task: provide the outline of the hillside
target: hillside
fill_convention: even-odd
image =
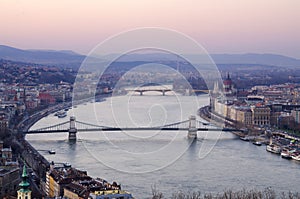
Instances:
[[[42,64],[49,65],[53,65],[65,68],[68,67],[74,68],[78,68],[86,57],[86,56],[78,54],[72,51],[66,50],[59,51],[51,50],[24,50],[3,45],[0,45],[0,59],[4,59],[9,60],[22,62]],[[212,54],[210,55],[214,62],[218,65],[232,65],[236,64],[249,66],[250,65],[273,66],[281,67],[296,68],[300,68],[300,59],[297,59],[281,55],[273,54],[262,54],[249,53],[245,54]],[[119,58],[116,62],[146,62],[169,61],[174,62],[178,59],[176,55],[167,54],[163,53],[149,53],[145,54],[134,54],[124,55]],[[106,56],[101,56],[96,59],[94,58],[95,63],[106,60],[110,60],[115,55],[104,55]],[[200,58],[199,55],[191,54],[185,57],[193,57],[194,60],[201,60],[201,56]]]
[[[24,50],[11,47],[2,45],[0,45],[0,59],[10,60],[14,61],[32,63],[48,65],[54,65],[62,67],[67,67],[78,68],[83,60],[84,60],[85,56],[75,53],[71,51],[63,51],[41,50]]]

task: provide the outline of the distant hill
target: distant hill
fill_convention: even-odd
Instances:
[[[300,68],[300,59],[297,59],[281,55],[273,54],[264,54],[248,53],[246,54],[212,54],[211,56],[215,62],[215,63],[220,64],[251,64],[266,65],[273,66],[286,67],[290,67],[294,68],[295,67]]]
[[[54,84],[58,83],[62,81],[66,82],[73,83],[75,79],[75,75],[72,71],[61,69],[58,67],[49,67],[45,65],[15,61],[0,59],[0,71],[1,69],[0,78],[0,83],[19,83],[29,85],[34,85],[42,83],[47,83]]]
[[[13,61],[32,63],[48,65],[54,65],[62,67],[67,67],[78,68],[82,62],[85,58],[85,56],[76,53],[71,51],[65,51],[43,50],[23,50],[3,45],[0,45],[0,59],[12,60]]]
[[[63,67],[67,67],[78,68],[86,56],[78,54],[72,51],[66,50],[59,51],[51,50],[24,50],[11,47],[3,45],[0,45],[0,59],[4,59],[9,60],[22,62],[33,63],[48,65],[53,65]],[[211,56],[214,61],[218,66],[222,65],[226,65],[237,64],[242,65],[244,64],[249,66],[253,65],[270,66],[284,67],[295,68],[300,68],[300,59],[297,59],[285,56],[274,54],[261,54],[249,53],[247,54],[211,54]],[[121,58],[116,61],[119,62],[140,62],[171,61],[173,62],[178,60],[177,56],[175,55],[160,53],[149,53],[147,54],[131,54],[119,57]],[[115,55],[107,55],[94,58],[96,62],[105,60],[109,60]],[[201,60],[201,56],[190,54],[195,60]]]
[[[283,67],[296,68],[300,68],[300,59],[297,59],[281,55],[273,54],[262,54],[249,53],[245,54],[209,54],[213,60],[217,65],[244,64],[248,66],[251,65],[274,66]],[[152,53],[148,54],[132,54],[121,56],[119,60],[123,62],[146,61],[146,62],[155,61],[175,61],[178,59],[176,55],[159,53]],[[190,57],[194,60],[201,60],[201,56],[193,54],[189,54],[184,58]],[[109,59],[116,55],[108,55],[101,57],[104,59]],[[203,56],[204,58],[207,56],[203,54]]]

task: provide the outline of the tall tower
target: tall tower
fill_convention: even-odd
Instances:
[[[29,188],[30,185],[28,181],[28,176],[25,164],[23,167],[22,180],[22,181],[19,185],[20,189],[17,191],[18,195],[17,199],[31,199],[31,190]]]
[[[232,81],[228,72],[227,77],[223,82],[224,86],[224,94],[232,94]]]
[[[220,91],[218,82],[216,80],[214,83],[213,94],[219,94]]]

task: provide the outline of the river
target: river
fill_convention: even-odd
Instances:
[[[151,187],[155,186],[159,191],[163,192],[164,196],[169,197],[174,193],[180,191],[190,192],[197,191],[204,193],[218,193],[228,189],[239,190],[244,188],[262,190],[270,187],[277,191],[290,191],[294,192],[299,191],[300,178],[300,164],[295,161],[290,161],[265,151],[265,146],[256,146],[248,142],[243,142],[229,132],[198,132],[198,139],[193,142],[187,139],[187,132],[161,132],[157,131],[133,132],[77,132],[77,143],[68,143],[68,137],[67,133],[42,135],[27,135],[26,139],[50,161],[71,163],[73,167],[80,169],[87,170],[89,175],[106,179],[110,182],[115,181],[121,184],[123,189],[129,191],[137,198],[149,198],[151,194]],[[191,115],[195,115],[198,108],[208,104],[209,100],[208,95],[194,96],[177,96],[169,94],[165,96],[149,92],[141,96],[137,95],[129,96],[117,96],[109,98],[102,102],[82,104],[68,111],[68,116],[75,115],[78,121],[107,126],[131,127],[136,126],[156,126],[186,120]],[[36,123],[31,129],[34,129],[67,121],[70,117],[58,118],[53,115],[49,115]],[[43,150],[55,149],[56,155],[51,155]],[[197,116],[197,121],[202,119]]]

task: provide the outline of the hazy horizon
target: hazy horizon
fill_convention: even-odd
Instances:
[[[113,35],[136,28],[147,27],[160,27],[174,30],[192,37],[204,47],[211,54],[267,53],[283,55],[300,59],[300,30],[296,24],[300,16],[298,10],[300,6],[300,1],[292,0],[287,1],[277,0],[270,1],[248,0],[241,1],[235,0],[227,0],[223,1],[211,0],[198,1],[194,0],[185,1],[181,0],[149,1],[130,0],[118,1],[96,1],[92,0],[84,1],[73,1],[69,0],[57,1],[39,1],[35,0],[19,1],[11,1],[5,0],[0,3],[2,9],[0,16],[0,21],[2,26],[0,44],[22,49],[71,50],[81,54],[87,54],[98,44]]]

